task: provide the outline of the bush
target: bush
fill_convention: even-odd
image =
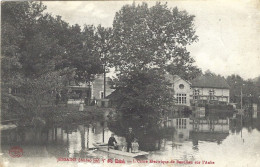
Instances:
[[[233,106],[232,105],[228,105],[214,104],[208,104],[208,109],[213,109],[226,110],[233,110]]]

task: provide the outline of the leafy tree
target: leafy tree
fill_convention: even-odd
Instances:
[[[82,32],[78,25],[76,25],[71,27],[70,41],[70,45],[68,51],[68,57],[66,58],[69,66],[76,69],[76,73],[75,77],[76,81],[81,82],[91,82],[94,78],[95,74],[103,73],[103,67],[107,62],[109,54],[109,50],[111,47],[110,40],[110,34],[111,30],[110,28],[106,29],[100,25],[97,28],[92,25],[86,25]]]
[[[102,68],[101,54],[108,54],[108,49],[106,48],[109,31],[100,26],[96,28],[93,26],[84,26],[83,32],[78,24],[71,26],[59,16],[55,17],[47,13],[42,12],[47,8],[40,2],[26,2],[4,2],[2,6],[2,72],[1,77],[3,78],[2,87],[5,93],[9,94],[9,90],[13,90],[19,88],[20,92],[19,97],[23,99],[18,101],[25,103],[21,106],[26,106],[26,111],[36,114],[42,109],[41,104],[49,102],[55,96],[55,92],[65,89],[69,80],[75,79],[80,82],[87,82],[91,81],[93,75],[103,72]],[[5,100],[5,104],[8,105],[8,100]],[[4,96],[10,98],[11,96]]]
[[[31,116],[31,112],[36,113],[40,110],[42,102],[48,101],[52,95],[51,92],[55,90],[61,89],[61,84],[64,88],[64,81],[68,73],[71,73],[71,70],[59,65],[66,52],[65,48],[67,39],[66,34],[69,30],[68,24],[62,21],[60,17],[55,18],[48,14],[43,14],[43,11],[47,8],[40,2],[4,2],[2,5],[2,62],[2,71],[1,76],[3,80],[2,87],[3,93],[10,93],[9,90],[13,90],[19,88],[20,92],[18,96],[24,100],[16,100],[17,102],[24,103],[20,105],[26,108],[26,112]],[[1,98],[6,102],[2,105],[9,105],[9,100]],[[4,96],[7,98],[16,99],[10,96]],[[8,111],[8,107],[5,107]]]
[[[157,124],[163,113],[168,110],[173,103],[173,97],[171,93],[171,89],[168,87],[168,83],[165,79],[162,71],[157,69],[151,69],[146,71],[142,70],[137,70],[130,72],[126,75],[119,76],[118,80],[114,82],[117,86],[117,89],[115,93],[116,94],[113,99],[117,104],[117,108],[126,116],[130,116],[142,118],[143,121],[150,124]]]
[[[109,59],[111,56],[111,51],[110,51],[113,45],[112,38],[113,37],[112,30],[111,28],[105,28],[100,25],[97,27],[96,34],[97,35],[96,46],[97,50],[100,55],[101,60],[103,64],[107,66],[112,66],[109,63]],[[108,70],[107,68],[106,70]]]
[[[27,41],[31,39],[34,31],[34,27],[36,23],[36,19],[41,16],[41,12],[46,8],[40,3],[18,2],[4,2],[1,7],[2,11],[2,19],[1,32],[2,38],[1,49],[2,64],[1,69],[2,71],[1,76],[2,80],[1,84],[2,92],[2,107],[8,110],[3,110],[3,114],[10,109],[9,104],[9,99],[15,99],[10,96],[6,96],[6,94],[10,93],[11,88],[17,88],[21,87],[21,85],[26,83],[24,71],[24,65],[21,60],[26,53],[26,47]],[[25,102],[22,100],[16,100],[16,102]],[[25,106],[24,104],[19,106]]]
[[[71,56],[71,60],[72,66],[76,67],[76,80],[82,82],[89,82],[93,80],[95,75],[103,72],[103,70],[100,53],[99,54],[98,49],[97,42],[99,37],[98,37],[96,28],[93,25],[89,26],[88,25],[84,27],[83,32],[80,32],[80,29],[77,30],[77,35],[81,37],[79,38],[74,37],[77,41],[74,49],[75,51],[73,56]]]
[[[189,14],[185,11],[180,11],[176,8],[172,9],[168,8],[166,4],[162,4],[158,3],[149,9],[146,3],[137,6],[133,3],[132,5],[125,5],[115,16],[113,26],[113,40],[114,44],[113,51],[113,56],[111,60],[118,71],[130,71],[133,69],[149,69],[155,67],[166,68],[170,63],[174,66],[181,65],[191,65],[194,61],[190,56],[186,49],[186,46],[197,40],[197,36],[195,35],[194,24],[193,25],[194,16]]]
[[[202,71],[200,69],[193,65],[191,64],[195,61],[191,58],[189,61],[191,62],[185,64],[185,60],[184,59],[176,60],[174,60],[179,62],[173,63],[167,66],[166,69],[169,73],[173,75],[177,75],[186,80],[190,81],[194,79],[198,76],[202,75]]]
[[[164,77],[166,70],[170,71],[173,74],[182,74],[181,76],[192,71],[200,71],[193,66],[194,61],[190,56],[189,52],[186,50],[186,46],[196,41],[198,37],[195,35],[194,24],[193,25],[194,16],[189,14],[185,11],[180,11],[176,8],[172,9],[167,7],[167,4],[156,3],[156,5],[149,8],[146,3],[137,6],[133,3],[132,5],[125,5],[116,13],[113,24],[113,34],[112,38],[113,46],[111,49],[112,54],[110,61],[116,69],[117,75],[117,81],[114,82],[118,92],[114,97],[118,108],[124,113],[131,113],[147,119],[148,122],[157,122],[161,115],[162,110],[166,110],[172,105],[173,99]]]
[[[259,92],[256,84],[254,83],[250,80],[245,80],[241,77],[238,75],[232,75],[227,77],[227,81],[230,87],[230,100],[235,103],[238,103],[240,107],[241,99],[241,91],[242,89],[243,99],[242,97],[243,103],[243,105],[254,103],[259,103]]]

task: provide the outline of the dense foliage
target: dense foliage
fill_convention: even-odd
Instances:
[[[112,53],[110,57],[111,64],[115,67],[117,75],[117,79],[114,84],[118,91],[114,96],[114,101],[116,102],[118,109],[124,113],[136,114],[144,119],[153,120],[158,120],[153,122],[157,122],[163,112],[171,107],[174,101],[168,84],[164,77],[167,70],[173,75],[177,74],[183,76],[194,77],[194,72],[198,74],[199,70],[193,65],[194,61],[187,50],[186,46],[196,41],[198,37],[195,35],[194,22],[194,16],[189,14],[185,11],[180,11],[176,8],[168,8],[166,4],[156,3],[155,6],[150,7],[145,3],[138,5],[133,4],[131,5],[126,5],[122,7],[120,11],[116,13],[113,24],[113,46],[111,50]]]
[[[238,103],[240,107],[241,99],[241,90],[242,92],[242,101],[243,105],[247,105],[249,104],[256,103],[260,104],[260,89],[259,85],[260,85],[258,80],[252,81],[254,80],[245,80],[241,77],[238,75],[232,75],[227,77],[227,81],[230,87],[230,101],[236,103]]]
[[[170,64],[175,65],[179,65],[181,60],[183,60],[181,65],[185,66],[192,65],[194,60],[191,58],[189,53],[186,49],[186,46],[196,41],[197,39],[195,32],[193,21],[194,21],[194,16],[189,14],[185,11],[180,11],[176,8],[172,9],[168,8],[166,4],[157,3],[156,5],[149,8],[146,3],[137,6],[133,3],[132,5],[125,5],[115,16],[113,26],[113,41],[114,45],[112,50],[113,54],[111,60],[118,71],[123,72],[128,72],[134,69],[149,69],[156,67],[164,68]]]
[[[53,103],[52,99],[55,98],[55,94],[66,88],[70,80],[75,80],[79,82],[88,82],[93,79],[93,75],[103,72],[102,62],[100,58],[100,51],[104,46],[102,33],[106,33],[107,29],[98,29],[93,26],[85,26],[82,31],[79,25],[70,25],[66,22],[59,16],[55,17],[43,11],[47,8],[40,2],[25,2],[5,2],[1,4],[2,14],[2,26],[1,31],[2,37],[1,54],[2,58],[1,75],[2,81],[1,85],[2,89],[2,93],[6,93],[15,92],[17,97],[23,98],[16,103],[27,103],[20,105],[25,107],[27,114],[32,115],[37,114],[41,108],[42,104]],[[8,99],[2,99],[3,107],[5,109],[4,114],[10,107]],[[16,113],[20,108],[12,110]],[[16,99],[10,95],[6,97]]]

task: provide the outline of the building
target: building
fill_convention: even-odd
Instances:
[[[94,100],[97,106],[103,106],[107,107],[108,105],[108,101],[109,101],[106,97],[110,95],[115,89],[112,89],[111,87],[111,83],[112,79],[108,77],[106,77],[105,83],[105,95],[104,92],[104,75],[102,74],[98,75],[97,75],[91,85],[91,100]]]
[[[102,99],[106,98],[104,96],[104,75],[102,74],[98,75],[97,75],[91,85],[91,90],[92,94],[91,95],[91,99]],[[112,79],[108,77],[106,77],[106,90],[105,95],[106,97],[112,93],[115,89],[111,89],[111,83]]]
[[[85,83],[81,83],[77,85],[71,85],[69,86],[70,90],[71,98],[69,98],[74,100],[73,102],[78,99],[78,100],[83,99],[85,100],[85,103],[93,103],[99,106],[104,105],[103,102],[106,103],[108,102],[108,99],[105,98],[104,95],[107,97],[109,95],[115,90],[113,89],[111,89],[111,83],[110,85],[111,79],[112,78],[106,77],[106,84],[105,95],[104,92],[104,75],[102,74],[98,74],[100,75],[96,75],[95,79],[89,84]]]
[[[230,87],[224,78],[219,76],[211,75],[203,75],[201,76],[200,76],[191,81],[191,89],[192,87],[191,98],[193,102],[195,102],[200,100],[209,102],[210,101],[216,101],[225,103],[229,103],[230,97]]]
[[[166,80],[168,80],[170,82],[170,86],[173,90],[173,94],[175,99],[176,99],[176,105],[189,106],[190,106],[190,101],[191,83],[183,79],[177,75],[166,74],[165,76]]]

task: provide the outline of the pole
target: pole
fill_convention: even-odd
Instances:
[[[87,149],[89,149],[89,123],[88,125],[87,129],[88,127],[87,132]],[[85,128],[84,126],[84,130],[85,132]]]
[[[104,88],[103,95],[104,97],[103,98],[107,97],[106,96],[106,72],[105,68],[106,64],[104,64]]]
[[[91,94],[92,94],[90,82],[89,80],[88,85],[88,89],[89,87],[88,94],[88,102],[87,102],[89,106],[91,102]]]
[[[243,103],[242,105],[243,102],[242,101],[243,96],[242,98],[243,95],[242,92],[242,85],[241,88],[241,111],[242,109],[243,105],[242,107]]]
[[[103,125],[102,137],[103,135],[103,140],[102,140],[104,144],[104,138],[105,130]]]
[[[242,119],[243,113],[242,109],[243,107],[243,100],[242,102],[243,95],[242,90],[243,84],[241,87],[241,121],[240,119],[241,123],[241,137],[242,139],[242,134],[243,124],[242,126],[243,123],[242,121],[243,117]]]

